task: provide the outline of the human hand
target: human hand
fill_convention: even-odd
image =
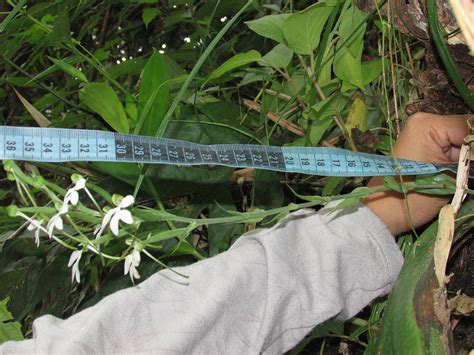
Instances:
[[[435,163],[456,163],[459,158],[460,148],[469,131],[467,121],[474,118],[474,115],[451,115],[443,116],[426,113],[417,113],[409,118],[394,147],[392,155],[398,158]],[[393,235],[399,234],[412,228],[416,228],[428,222],[438,214],[442,206],[449,202],[449,198],[441,196],[428,195],[414,192],[408,192],[406,202],[403,194],[393,191],[388,191],[371,195],[363,201],[386,224]],[[373,177],[369,183],[369,188],[383,185],[383,177]],[[403,182],[413,181],[415,177],[404,176]]]

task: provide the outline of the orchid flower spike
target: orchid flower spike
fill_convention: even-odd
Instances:
[[[101,224],[100,229],[96,230],[96,238],[99,238],[106,227],[110,224],[110,230],[115,236],[119,236],[119,222],[121,221],[127,224],[133,224],[133,217],[130,211],[125,208],[127,208],[134,204],[134,197],[131,195],[127,195],[129,196],[124,197],[117,207],[110,210],[106,213],[103,219]]]

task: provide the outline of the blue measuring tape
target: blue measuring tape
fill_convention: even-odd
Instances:
[[[194,165],[219,165],[238,168],[254,168],[285,172],[309,174],[325,176],[376,176],[429,174],[447,170],[456,172],[457,164],[436,164],[412,161],[371,154],[355,152],[337,148],[283,147],[243,144],[229,144],[203,145],[180,140],[122,134],[111,132],[91,130],[49,128],[13,127],[0,126],[0,159],[47,162],[95,161],[110,162],[129,162],[155,164]]]

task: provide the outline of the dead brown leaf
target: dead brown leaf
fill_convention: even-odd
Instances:
[[[27,100],[14,88],[12,87],[13,90],[20,100],[21,101],[23,105],[33,118],[40,127],[47,127],[50,125],[50,121],[38,110]]]
[[[435,272],[440,288],[441,288],[446,284],[445,275],[446,267],[454,234],[454,207],[449,203],[442,208],[439,214],[438,232],[434,247],[434,256]]]

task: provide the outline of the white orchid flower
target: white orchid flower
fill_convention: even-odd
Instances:
[[[63,214],[68,212],[69,204],[76,206],[79,200],[79,195],[78,191],[79,191],[85,188],[86,181],[85,179],[81,177],[76,181],[75,185],[66,192],[64,199],[63,204],[60,209],[60,213]]]
[[[45,229],[40,225],[42,225],[44,221],[42,220],[40,220],[30,219],[30,223],[27,228],[30,231],[35,231],[34,235],[35,237],[35,243],[38,248],[40,242],[39,235],[42,229]]]
[[[130,211],[125,209],[134,204],[134,199],[132,195],[127,195],[129,196],[124,197],[117,207],[110,210],[106,213],[103,219],[99,230],[96,229],[96,238],[99,238],[106,227],[110,224],[110,229],[115,236],[118,236],[119,232],[119,222],[121,221],[127,224],[133,224],[133,217]]]
[[[61,211],[60,212],[54,215],[50,220],[47,225],[47,232],[50,239],[51,239],[53,235],[54,229],[63,230],[63,221],[61,215],[62,214]]]
[[[16,214],[16,215],[25,219],[30,223],[27,228],[27,229],[31,231],[36,230],[35,233],[35,243],[38,247],[39,245],[39,233],[42,231],[46,233],[47,233],[47,231],[42,225],[44,221],[42,220],[36,220],[32,218],[29,217],[23,213],[19,211]]]
[[[137,270],[138,265],[139,266],[141,259],[140,252],[138,249],[137,245],[135,245],[133,250],[131,254],[127,255],[125,259],[124,266],[124,275],[129,274],[131,280],[134,284],[134,280],[140,278],[140,276]]]
[[[74,251],[73,251],[71,255],[68,263],[68,267],[72,267],[72,274],[71,283],[75,279],[77,283],[80,283],[80,279],[79,262],[81,258],[82,254],[82,251],[76,251],[78,250]]]

